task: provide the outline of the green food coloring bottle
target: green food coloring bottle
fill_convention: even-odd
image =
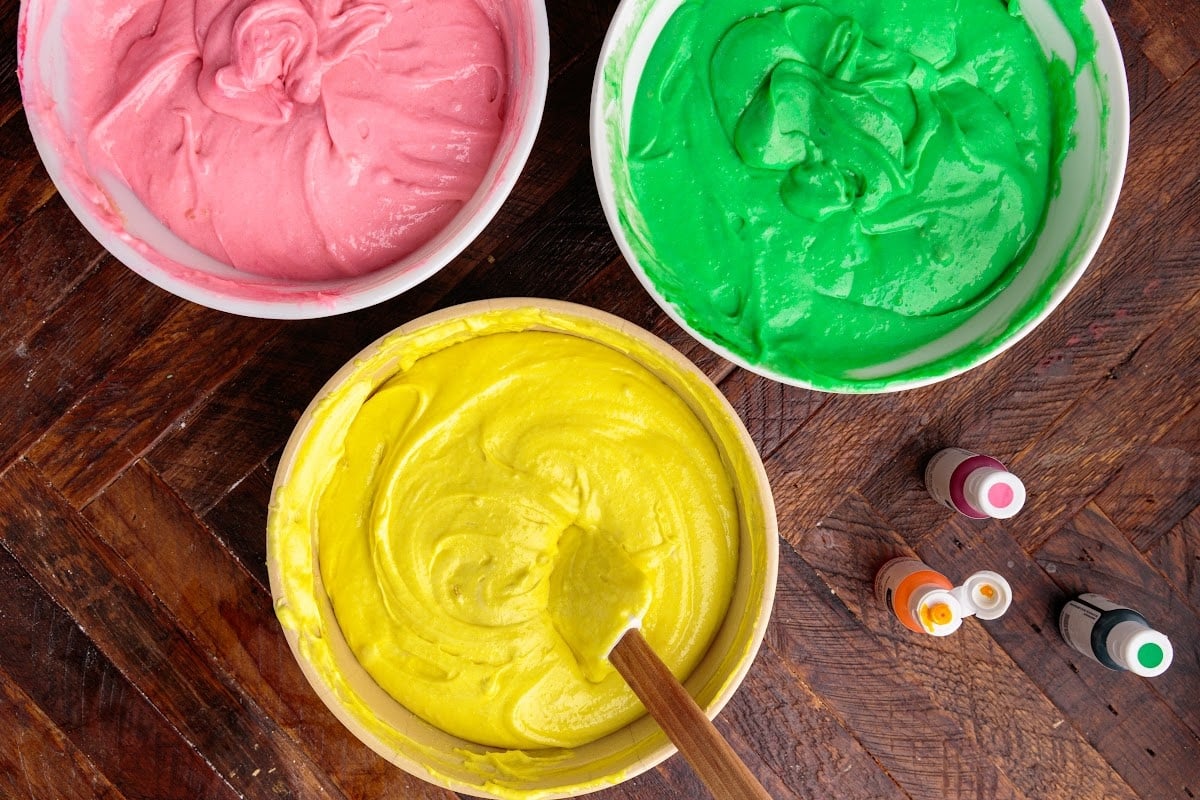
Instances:
[[[1081,595],[1069,601],[1060,614],[1059,625],[1062,636],[1073,648],[1111,669],[1126,670],[1145,677],[1154,677],[1166,671],[1173,659],[1173,649],[1168,637],[1153,629],[1142,615],[1133,610],[1115,603],[1102,596],[1090,593]]]

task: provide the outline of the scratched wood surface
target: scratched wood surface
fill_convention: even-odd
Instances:
[[[768,635],[748,677],[717,725],[778,798],[1200,798],[1200,291],[1200,1],[1112,0],[1108,5],[1125,54],[1133,118],[1128,174],[1112,227],[1093,265],[1061,308],[1014,349],[962,377],[925,389],[878,397],[831,396],[780,386],[733,367],[697,345],[659,312],[623,263],[604,221],[592,181],[587,141],[588,91],[612,2],[551,3],[552,79],[541,135],[514,195],[475,243],[439,275],[391,303],[334,319],[287,323],[239,318],[188,304],[148,284],[108,256],[67,211],[41,167],[27,130],[15,74],[17,0],[0,0],[0,480],[0,798],[445,798],[451,796],[388,765],[352,738],[314,697],[289,652],[272,612],[264,560],[265,507],[278,454],[300,411],[333,371],[376,336],[426,311],[477,298],[513,295],[564,298],[619,314],[673,342],[716,380],[744,419],[763,454],[777,499],[782,537],[778,596]],[[1006,574],[1018,598],[1009,615],[940,640],[907,634],[871,596],[872,573],[890,556],[914,553],[956,578],[988,566]],[[1154,681],[1109,672],[1071,652],[1056,634],[1055,613],[1067,595],[1098,590],[1142,610],[1176,643],[1176,664]],[[995,454],[1026,479],[1030,503],[1013,521],[979,523],[951,515],[926,497],[918,473],[929,454],[951,443]],[[703,792],[685,763],[677,758],[597,798],[701,797]]]

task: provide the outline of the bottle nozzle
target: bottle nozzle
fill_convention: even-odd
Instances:
[[[1011,605],[1012,597],[1011,586],[1003,576],[991,571],[979,571],[968,577],[961,586],[955,588],[953,592],[963,609],[964,617],[973,615],[984,620],[990,620],[998,618],[1004,614]]]
[[[914,593],[911,603],[912,615],[926,633],[936,636],[944,636],[954,632],[960,627],[964,614],[959,600],[951,590],[940,588],[929,588],[924,591]]]

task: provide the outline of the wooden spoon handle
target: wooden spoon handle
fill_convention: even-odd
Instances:
[[[637,629],[631,629],[623,635],[609,656],[611,662],[713,794],[719,800],[739,800],[743,798],[771,800],[770,796],[703,712],[695,701],[660,659]]]

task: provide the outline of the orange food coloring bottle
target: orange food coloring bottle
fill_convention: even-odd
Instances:
[[[1011,603],[1011,588],[1003,577],[989,570],[973,573],[961,586],[955,587],[949,579],[916,558],[902,557],[886,562],[876,575],[875,592],[880,603],[890,608],[904,626],[915,632],[944,637],[957,630],[965,617],[974,615],[984,619],[994,619],[1004,614]]]

